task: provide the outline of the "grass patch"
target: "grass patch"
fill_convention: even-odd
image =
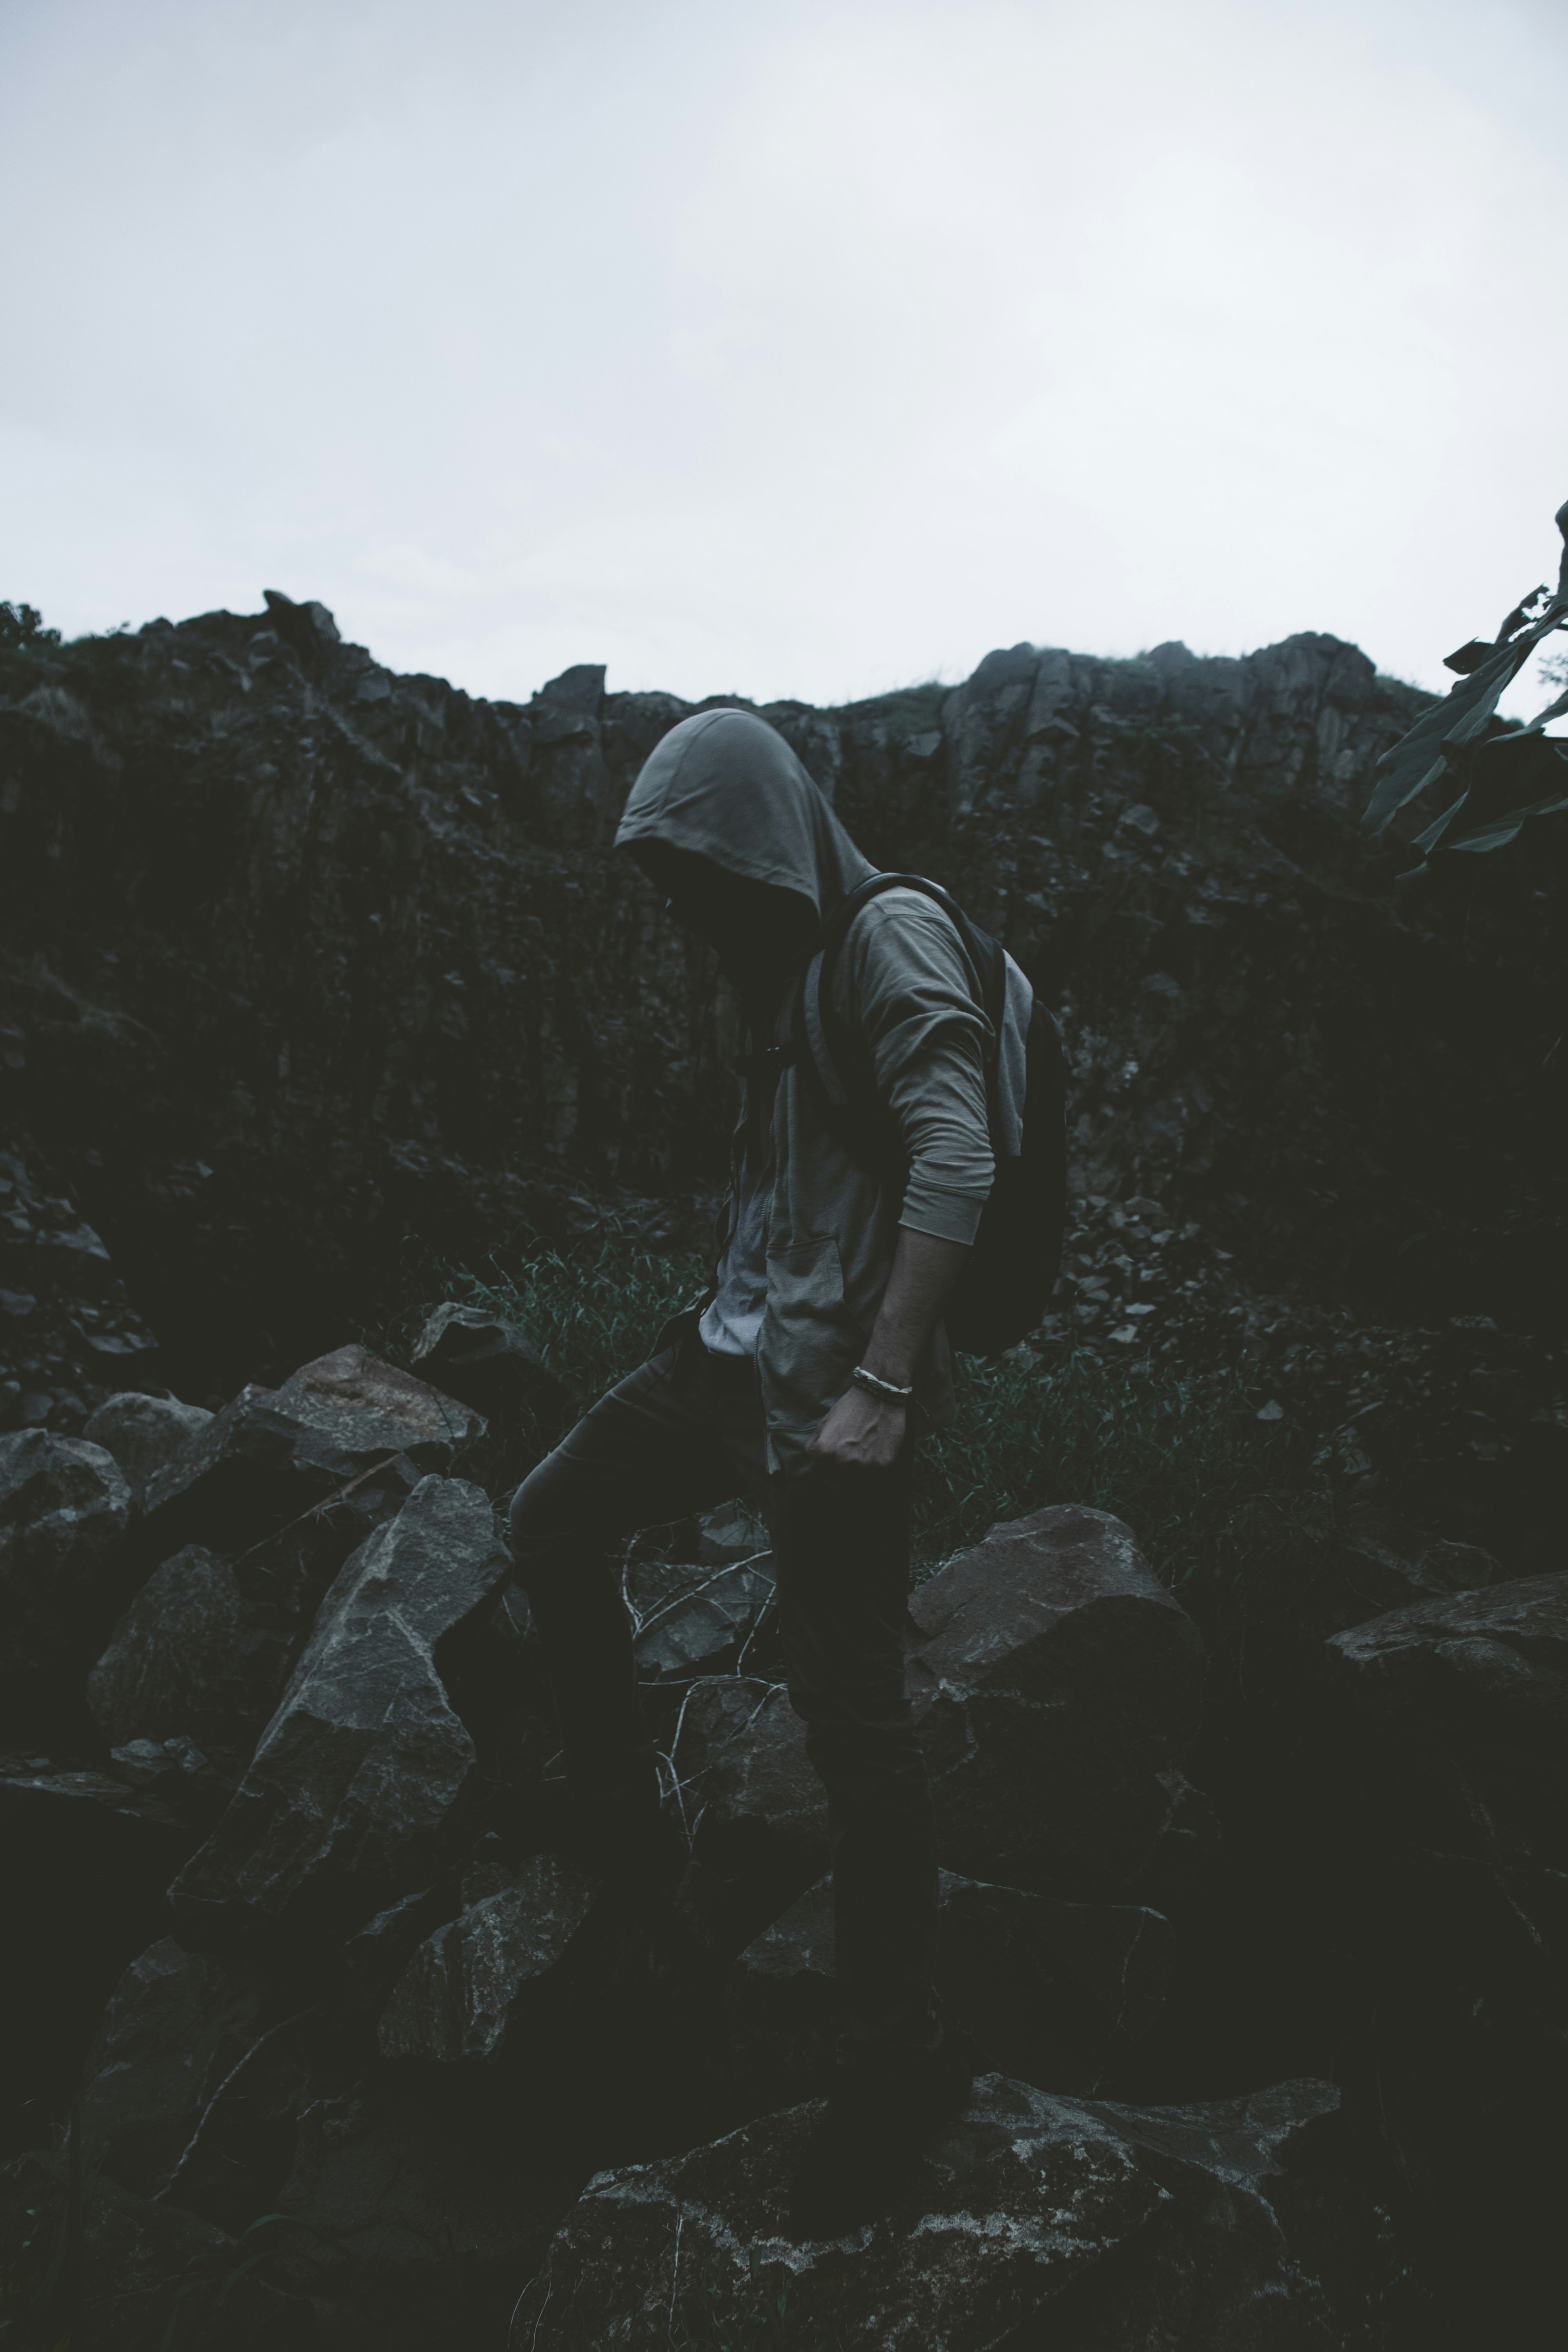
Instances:
[[[1311,1440],[1291,1419],[1259,1424],[1248,1392],[1238,1380],[1194,1381],[1142,1361],[1108,1363],[1079,1352],[1043,1361],[1024,1349],[1009,1360],[959,1359],[957,1408],[951,1423],[921,1445],[915,1478],[916,1572],[926,1572],[980,1538],[992,1523],[1047,1504],[1074,1502],[1113,1512],[1130,1524],[1157,1573],[1178,1591],[1190,1581],[1237,1511],[1258,1496],[1309,1482]],[[584,1407],[647,1356],[663,1321],[701,1291],[708,1275],[700,1256],[663,1256],[613,1226],[567,1251],[547,1250],[516,1270],[453,1276],[447,1294],[504,1316],[521,1328]],[[563,1433],[542,1426],[523,1433],[541,1452]]]

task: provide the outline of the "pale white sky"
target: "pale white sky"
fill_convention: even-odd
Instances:
[[[606,661],[610,685],[837,700],[973,664],[1020,638],[1119,654],[1179,636],[1201,652],[1238,652],[1306,627],[1354,638],[1386,669],[1441,686],[1440,658],[1556,566],[1552,514],[1568,490],[1568,5],[1553,0],[0,0],[0,185],[7,227],[0,373],[0,594],[30,599],[68,632],[258,603],[264,584],[322,601],[385,662],[518,698],[573,661]]]

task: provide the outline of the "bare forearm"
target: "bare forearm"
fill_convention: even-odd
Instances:
[[[898,1388],[909,1388],[949,1294],[967,1255],[969,1245],[900,1227],[892,1269],[862,1362],[868,1372]],[[852,1385],[831,1409],[807,1449],[809,1453],[847,1467],[888,1468],[898,1459],[908,1428],[908,1405],[901,1400],[882,1397]]]
[[[967,1244],[900,1226],[891,1271],[863,1360],[866,1370],[900,1387],[910,1385],[945,1302],[970,1252]]]

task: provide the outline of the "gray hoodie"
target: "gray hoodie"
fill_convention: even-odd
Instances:
[[[773,1468],[802,1449],[862,1356],[889,1272],[898,1225],[972,1243],[994,1174],[985,1107],[984,1055],[993,1040],[974,971],[948,917],[921,893],[891,888],[869,902],[852,925],[835,969],[834,1009],[869,1048],[878,1094],[895,1117],[910,1168],[901,1203],[833,1137],[818,1089],[799,1066],[785,1066],[773,1102],[773,1176],[764,1229],[767,1297],[756,1349]],[[660,741],[638,775],[617,832],[617,846],[653,840],[703,856],[729,873],[798,893],[824,918],[872,871],[784,738],[753,713],[721,709],[683,721]],[[933,1421],[951,1409],[951,1357],[940,1328],[916,1381],[921,1403]],[[792,1036],[794,997],[780,1013],[779,1043]]]

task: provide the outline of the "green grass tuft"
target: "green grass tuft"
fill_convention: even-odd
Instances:
[[[1311,1446],[1306,1433],[1290,1420],[1260,1424],[1240,1380],[1194,1382],[1142,1360],[1109,1363],[1079,1352],[1041,1361],[1025,1349],[1009,1360],[959,1359],[957,1410],[950,1424],[921,1445],[916,1474],[915,1559],[924,1573],[982,1537],[990,1525],[1047,1504],[1075,1502],[1112,1512],[1127,1521],[1159,1575],[1178,1590],[1194,1576],[1236,1512],[1257,1496],[1305,1482]],[[707,1273],[701,1258],[663,1256],[614,1226],[566,1251],[547,1250],[518,1267],[454,1275],[447,1294],[502,1315],[519,1326],[585,1407],[648,1355],[663,1320],[701,1292]],[[541,1452],[563,1432],[542,1426],[527,1433]]]

